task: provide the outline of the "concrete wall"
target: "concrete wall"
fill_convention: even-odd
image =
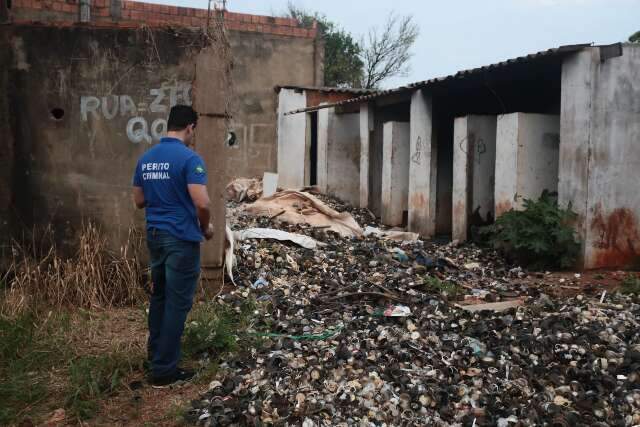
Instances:
[[[276,123],[282,123],[276,115],[276,111],[285,111],[277,102],[277,94],[272,90],[275,86],[288,84],[295,85],[313,85],[317,83],[316,56],[316,40],[309,38],[300,38],[240,31],[230,31],[230,38],[233,60],[233,99],[231,105],[233,116],[231,125],[237,136],[238,144],[228,149],[227,179],[235,177],[262,177],[263,172],[278,170],[278,161],[284,158],[277,154],[277,140]],[[304,114],[286,117],[296,122],[300,120],[304,121]],[[304,168],[304,155],[298,165]],[[304,148],[304,134],[300,145]],[[298,183],[297,178],[290,183]]]
[[[332,107],[327,114],[329,123],[327,135],[326,148],[326,193],[334,196],[355,206],[359,203],[360,193],[359,185],[360,181],[360,118],[359,113],[337,114]],[[319,142],[319,153],[324,145]],[[318,157],[320,166],[320,154]]]
[[[580,216],[577,228],[584,243],[583,252],[583,267],[588,268],[613,267],[639,267],[640,259],[640,195],[636,177],[640,168],[640,55],[640,46],[625,44],[622,51],[622,56],[601,60],[599,48],[591,48],[568,58],[563,65],[562,95],[562,132],[560,180],[560,199],[563,204],[572,203],[572,207]]]
[[[538,199],[545,189],[552,192],[556,192],[558,188],[559,140],[559,116],[535,114],[514,113],[498,116],[497,123],[495,176],[497,177],[495,185],[495,206],[496,217],[511,209],[518,209],[522,207],[523,199]]]
[[[433,237],[436,230],[436,209],[437,145],[434,139],[433,126],[433,109],[431,97],[422,90],[417,90],[412,94],[410,112],[410,152],[409,177],[408,226],[408,230],[418,233],[424,237]]]
[[[291,89],[282,89],[279,94],[278,109],[278,162],[279,186],[286,188],[302,188],[305,184],[305,165],[307,126],[307,122],[305,114],[298,114],[285,116],[284,113],[293,110],[306,107],[306,96],[304,92]]]
[[[226,171],[223,181],[228,181],[235,177],[261,177],[264,171],[275,171],[277,167],[277,145],[276,122],[277,96],[272,89],[277,85],[322,85],[324,80],[323,66],[324,56],[323,42],[318,38],[317,27],[301,28],[295,19],[245,14],[224,11],[224,24],[228,32],[231,54],[233,58],[233,86],[226,89],[231,90],[231,102],[226,107],[233,116],[230,130],[236,134],[236,144],[228,149]],[[193,27],[202,28],[217,19],[215,12],[209,18],[205,1],[200,9],[120,0],[100,0],[91,2],[91,21],[93,25],[108,26],[118,25],[139,28],[143,25],[151,27],[158,26],[176,28]],[[29,0],[13,0],[11,10],[6,19],[13,22],[35,21],[42,22],[54,22],[58,25],[68,26],[79,20],[79,3],[66,0],[33,1]]]
[[[408,201],[409,171],[407,167],[410,155],[409,123],[403,123],[390,121],[384,124],[383,135],[383,156],[382,179],[382,223],[391,226],[402,226],[404,213],[407,209]]]
[[[166,116],[172,103],[192,103],[191,84],[197,72],[211,76],[208,87],[220,89],[220,69],[207,69],[205,63],[197,65],[202,37],[199,31],[185,29],[171,33],[165,31],[82,27],[50,27],[14,25],[0,27],[0,92],[5,94],[0,102],[0,160],[1,236],[3,240],[39,224],[54,224],[60,244],[73,243],[76,230],[89,218],[104,228],[114,247],[119,248],[130,226],[143,224],[143,212],[134,210],[131,200],[131,178],[137,158],[159,139],[166,126]],[[207,159],[218,159],[208,164],[211,195],[214,205],[222,203],[222,190],[215,185],[224,172],[224,128],[219,124],[210,126],[208,131],[199,128],[196,140],[197,149]],[[203,261],[209,264],[221,261],[213,256]],[[208,93],[214,99],[222,98],[222,92]],[[153,33],[154,44],[150,42],[149,31]]]
[[[496,116],[472,116],[456,118],[454,124],[454,158],[452,226],[452,238],[464,241],[467,237],[470,226],[485,224],[493,222],[494,214],[495,171],[496,149]]]
[[[375,127],[374,106],[364,102],[360,107],[360,144],[361,148],[360,155],[360,208],[367,208],[369,205],[370,194],[369,185],[370,152]]]

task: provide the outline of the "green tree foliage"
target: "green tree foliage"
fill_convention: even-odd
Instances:
[[[575,263],[579,252],[580,244],[571,225],[577,215],[570,209],[561,209],[558,205],[556,197],[545,191],[537,201],[524,199],[524,210],[512,210],[499,217],[494,224],[480,229],[480,236],[506,257],[522,265],[538,268],[571,268]]]
[[[362,49],[359,43],[347,32],[331,21],[325,16],[316,12],[312,13],[299,8],[289,2],[287,15],[295,19],[303,26],[311,28],[316,21],[325,43],[325,86],[340,87],[360,87],[363,77],[363,63],[360,57]]]
[[[640,43],[640,31],[637,31],[628,38],[629,42],[638,43]]]

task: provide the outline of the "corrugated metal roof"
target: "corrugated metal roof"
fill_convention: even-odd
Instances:
[[[578,51],[587,47],[592,46],[592,44],[578,44],[574,45],[567,45],[514,58],[493,64],[471,69],[463,70],[451,75],[426,80],[412,83],[407,85],[391,89],[375,91],[366,95],[330,104],[326,104],[294,110],[286,113],[288,115],[306,112],[348,104],[361,103],[384,96],[410,91],[430,86],[436,84],[463,79],[472,75],[519,63],[526,63],[534,61],[541,58],[556,56]]]
[[[275,91],[278,92],[282,89],[290,89],[299,90],[316,91],[328,93],[337,93],[360,94],[369,94],[377,92],[377,90],[370,89],[356,88],[329,87],[321,86],[308,86],[286,85],[279,85],[275,87]]]

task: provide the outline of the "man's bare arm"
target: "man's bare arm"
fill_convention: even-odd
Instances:
[[[137,208],[140,209],[145,208],[146,204],[142,187],[133,186],[133,196],[134,202]]]
[[[212,231],[209,226],[210,220],[210,201],[206,185],[198,184],[188,184],[188,190],[191,197],[196,208],[197,214],[202,232],[207,240],[212,237]]]

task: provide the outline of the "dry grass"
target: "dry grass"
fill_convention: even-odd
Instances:
[[[64,257],[54,241],[52,229],[49,227],[38,233],[34,232],[30,241],[16,242],[12,243],[12,258],[2,279],[7,288],[0,308],[0,314],[12,316],[44,305],[47,309],[68,307],[89,309],[132,306],[144,301],[144,292],[143,288],[145,268],[140,261],[139,257],[142,240],[141,234],[130,227],[127,240],[118,253],[110,249],[106,238],[94,224],[88,223],[81,229],[74,254],[70,257]]]

